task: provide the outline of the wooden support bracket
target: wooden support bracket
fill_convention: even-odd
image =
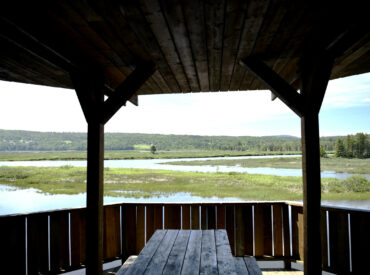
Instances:
[[[152,62],[144,62],[136,67],[136,69],[126,78],[124,82],[120,84],[112,95],[104,102],[103,106],[103,110],[101,118],[101,122],[104,124],[109,121],[110,118],[129,100],[134,96],[136,92],[145,81],[154,73],[157,68],[156,64]]]
[[[255,76],[261,81],[282,101],[292,110],[299,116],[302,117],[304,113],[304,105],[302,96],[275,72],[261,61],[253,57],[248,57],[240,61],[240,64],[245,67]]]

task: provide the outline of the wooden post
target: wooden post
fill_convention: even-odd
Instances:
[[[304,109],[304,114],[301,118],[302,165],[303,179],[303,209],[304,217],[303,221],[304,233],[304,274],[321,274],[322,268],[321,245],[320,225],[321,191],[320,158],[319,113],[331,72],[333,61],[328,55],[322,52],[316,52],[309,56],[305,56],[302,62],[301,94],[305,99],[306,105]]]
[[[104,222],[103,201],[104,145],[104,125],[136,92],[147,79],[153,74],[157,67],[153,62],[143,62],[116,88],[115,92],[110,95],[106,101],[104,101],[104,85],[101,73],[89,74],[81,74],[71,73],[71,78],[87,122],[88,123],[87,170],[87,205],[86,228],[86,275],[102,275],[103,251],[103,228]]]
[[[88,143],[87,166],[87,201],[86,234],[86,274],[90,275],[93,274],[102,275],[103,247],[103,175],[104,145],[104,126],[99,121],[93,120],[88,122]]]
[[[320,164],[319,116],[318,116],[330,76],[333,64],[333,57],[326,52],[315,47],[310,47],[311,53],[303,55],[301,66],[301,92],[300,94],[275,72],[261,61],[254,57],[248,57],[239,62],[260,80],[291,109],[299,116],[301,117],[303,185],[304,219],[304,274],[321,274],[321,248],[320,225],[321,189]]]

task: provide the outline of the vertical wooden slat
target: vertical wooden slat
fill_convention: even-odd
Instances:
[[[274,252],[274,256],[283,256],[283,230],[282,209],[282,205],[273,204],[273,228],[274,236],[273,234]]]
[[[359,274],[368,268],[369,265],[368,262],[370,258],[370,252],[369,248],[370,240],[370,212],[359,212],[355,213],[351,213],[350,219],[351,223],[351,237],[352,259],[352,274]]]
[[[217,205],[217,229],[226,229],[226,210],[225,205]]]
[[[207,222],[208,210],[207,206],[203,204],[202,206],[201,204],[201,209],[200,213],[201,217],[201,228],[202,230],[206,230],[207,228]]]
[[[143,248],[144,248],[145,244],[145,206],[141,205],[138,205],[137,208],[136,227],[136,252],[138,255]]]
[[[235,219],[235,215],[234,213],[235,209],[235,205],[231,204],[226,206],[226,228],[230,244],[231,250],[234,256],[235,256],[236,253],[235,248],[234,235],[235,237],[235,222],[234,224]]]
[[[254,255],[257,256],[263,256],[264,252],[264,215],[263,208],[259,205],[254,205],[254,234],[255,248]]]
[[[263,229],[264,233],[264,255],[268,255],[271,256],[272,254],[272,228],[271,211],[271,207],[268,203],[267,205],[263,205],[264,219],[264,225]]]
[[[344,211],[329,211],[329,228],[330,260],[330,270],[336,273],[349,273],[350,267],[349,244],[348,219],[348,213]]]
[[[131,255],[135,255],[136,253],[136,205],[123,205],[122,208],[122,246],[123,252],[122,259],[124,260]]]
[[[284,236],[284,256],[286,257],[290,257],[290,238],[289,219],[289,206],[286,204],[284,204],[283,207],[283,218]]]
[[[208,205],[207,208],[207,220],[208,228],[206,229],[215,229],[216,227],[216,207],[213,205]]]
[[[199,218],[199,206],[198,204],[195,204],[191,205],[191,228],[194,229],[200,229]]]
[[[45,274],[48,270],[48,214],[36,214],[28,216],[27,223],[27,235],[28,243],[27,241],[28,249],[28,274],[36,274],[40,273]]]
[[[181,225],[181,206],[179,205],[166,205],[165,208],[165,229],[180,229]]]
[[[121,252],[120,251],[120,205],[113,205],[111,206],[105,206],[104,209],[104,243],[103,241],[104,247],[104,259],[111,259],[120,256]]]
[[[292,224],[292,238],[293,258],[303,260],[303,234],[304,236],[303,227],[303,211],[302,207],[291,206]]]
[[[182,208],[182,229],[190,229],[190,205],[183,205]]]
[[[69,237],[68,218],[69,214],[66,210],[62,212],[55,212],[50,214],[50,266],[52,272],[60,272],[61,269],[67,269],[69,266]]]
[[[21,216],[19,217],[0,217],[0,240],[1,246],[0,253],[1,267],[1,271],[5,274],[14,274],[15,267],[18,274],[25,274],[26,263],[25,250],[25,220],[26,216]]]
[[[320,223],[321,245],[321,249],[322,261],[323,268],[328,268],[328,253],[327,248],[328,250],[327,241],[327,225],[326,212],[325,210],[321,210]]]
[[[235,207],[236,219],[235,224],[236,222],[235,240],[236,238],[236,256],[253,255],[253,233],[252,210],[252,205],[245,205],[237,204]]]
[[[85,263],[86,259],[86,209],[75,209],[70,212],[71,218],[70,216],[71,240],[71,262],[72,268],[76,268],[80,266]]]
[[[162,205],[155,205],[151,204],[146,206],[146,216],[147,220],[146,225],[146,241],[148,241],[157,229],[162,229],[163,225],[163,209]]]

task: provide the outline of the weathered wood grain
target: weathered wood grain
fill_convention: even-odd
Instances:
[[[186,252],[182,269],[181,274],[199,274],[200,269],[201,253],[201,248],[200,244],[202,240],[202,231],[200,230],[192,230],[190,234]]]
[[[185,255],[188,245],[188,243],[190,235],[191,230],[179,230],[178,234],[172,249],[168,257],[167,262],[163,271],[163,275],[168,275],[181,274],[181,272],[184,260]]]
[[[135,260],[135,264],[130,267],[126,272],[125,275],[133,274],[143,274],[150,262],[158,247],[162,241],[162,240],[166,235],[167,231],[165,230],[159,230],[154,233],[152,237],[148,243],[148,248],[151,248],[149,249],[143,249],[139,255],[139,257]]]
[[[216,251],[215,240],[214,231],[212,230],[203,230],[202,233],[201,250],[201,254],[200,269],[199,274],[217,274],[217,260]]]
[[[217,263],[218,273],[227,275],[228,274],[232,275],[236,275],[235,265],[231,251],[226,231],[224,230],[214,230],[216,247],[217,259]]]

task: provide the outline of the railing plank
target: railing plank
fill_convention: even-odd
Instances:
[[[211,229],[215,229],[216,225],[215,206],[213,205],[202,205],[201,208],[201,229],[204,230]]]
[[[351,213],[350,219],[351,221],[352,258],[352,274],[360,274],[369,267],[370,251],[369,247],[370,247],[370,212],[358,212],[356,213]]]
[[[60,212],[55,212],[50,215],[50,266],[52,272],[60,272],[61,270],[65,270],[69,268],[69,226],[68,222],[69,214],[67,211],[62,211]]]
[[[273,230],[274,234],[273,235],[274,251],[273,255],[276,257],[281,256],[283,256],[283,224],[282,209],[282,205],[275,204],[271,207],[273,207]]]
[[[70,214],[71,226],[70,224],[71,232],[71,263],[73,268],[79,267],[86,262],[86,209],[74,209],[76,210],[71,210]]]
[[[235,219],[236,226],[235,230],[236,250],[236,256],[253,255],[253,230],[252,209],[252,205],[236,205],[235,208]]]
[[[225,205],[218,205],[216,206],[217,212],[217,229],[226,229],[226,210]]]
[[[145,206],[143,205],[138,205],[137,207],[136,226],[136,252],[138,255],[143,248],[144,248],[145,244]]]
[[[226,229],[228,236],[228,237],[230,244],[231,250],[234,256],[235,256],[236,252],[234,237],[235,237],[235,205],[233,204],[228,204],[226,207]]]
[[[131,255],[136,255],[136,205],[122,205],[122,245],[123,253],[122,259],[125,260]]]
[[[17,273],[21,274],[25,274],[26,270],[25,235],[25,216],[20,216],[18,217],[6,217],[0,219],[0,241],[1,245],[0,252],[1,266],[1,272],[4,274],[15,274],[15,268]]]
[[[165,205],[165,229],[180,229],[181,227],[181,206],[179,205]]]
[[[194,229],[200,229],[199,218],[199,206],[198,204],[195,204],[191,205],[191,228]]]
[[[154,204],[155,205],[150,204],[146,206],[146,220],[147,218],[146,227],[146,239],[147,243],[149,241],[151,237],[157,229],[162,229],[163,227],[163,206]]]
[[[303,225],[303,208],[299,206],[291,206],[292,231],[292,238],[293,258],[303,260],[304,254],[304,243],[303,236],[304,238]]]
[[[28,257],[28,274],[43,274],[47,273],[49,268],[48,257],[48,215],[44,213],[40,214],[33,214],[28,216],[27,221]]]
[[[284,257],[289,257],[291,256],[290,245],[290,238],[289,219],[289,207],[286,203],[285,205],[284,203],[282,212],[283,216],[283,220],[284,234]]]
[[[271,208],[270,204],[255,204],[254,207],[254,213],[255,235],[255,256],[272,255],[272,233],[271,212]]]
[[[321,210],[320,222],[320,226],[321,242],[322,264],[323,268],[328,268],[328,254],[327,235],[327,223],[326,212],[325,210]]]
[[[104,206],[104,238],[103,242],[104,250],[104,259],[112,259],[121,256],[120,241],[120,207],[121,206],[117,205]]]
[[[190,214],[191,208],[190,210],[190,205],[182,205],[182,229],[190,229]]]
[[[332,211],[329,214],[329,233],[330,255],[330,269],[336,273],[349,273],[350,268],[349,243],[348,220],[348,213],[345,211],[342,212]]]

